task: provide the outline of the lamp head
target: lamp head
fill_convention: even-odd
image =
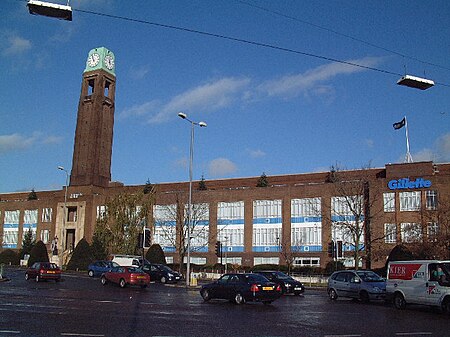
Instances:
[[[60,170],[64,170],[63,171],[65,170],[64,167],[60,166],[56,167]]]
[[[187,115],[185,113],[181,112],[179,112],[178,115],[180,118],[185,119],[187,118]]]
[[[202,121],[197,124],[201,127],[207,127],[207,124],[204,122]]]

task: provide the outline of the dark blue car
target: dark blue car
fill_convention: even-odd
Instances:
[[[96,277],[100,276],[104,273],[109,272],[112,268],[120,266],[115,262],[109,261],[95,261],[88,266],[88,275],[91,277]]]

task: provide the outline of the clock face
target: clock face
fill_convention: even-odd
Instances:
[[[114,59],[111,55],[107,55],[104,60],[106,67],[110,70],[112,70],[114,67]]]
[[[100,61],[100,57],[98,53],[94,53],[89,56],[87,61],[89,66],[91,67],[95,67],[99,62]]]

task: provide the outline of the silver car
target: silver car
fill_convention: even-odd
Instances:
[[[369,270],[344,270],[335,272],[329,277],[327,291],[331,300],[335,300],[339,297],[345,297],[359,299],[363,302],[368,302],[371,300],[384,300],[386,297],[386,280],[382,278],[377,274]]]

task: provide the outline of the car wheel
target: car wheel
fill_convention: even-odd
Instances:
[[[88,276],[90,277],[94,277],[94,271],[93,270],[89,270],[88,272]]]
[[[329,292],[329,298],[334,301],[337,300],[338,296],[337,292],[333,289],[330,289]]]
[[[103,276],[102,275],[101,280],[102,285],[106,285],[107,284],[107,280],[105,276]]]
[[[360,301],[364,303],[368,303],[370,300],[369,295],[366,291],[362,291],[360,294]]]
[[[25,275],[25,280],[29,280],[29,276],[27,272]]]
[[[398,309],[404,309],[406,306],[406,302],[402,294],[398,293],[397,293],[394,298],[394,306]]]
[[[205,302],[209,301],[211,298],[210,292],[206,289],[202,289],[201,292],[200,291],[202,297]]]
[[[40,278],[38,274],[35,278],[35,281],[38,282],[40,281]]]
[[[303,293],[299,292],[294,292],[295,297],[296,296],[299,296]]]
[[[163,283],[166,283],[167,281],[167,280],[163,275],[160,280],[162,284]]]
[[[126,283],[124,279],[120,279],[119,284],[121,288],[125,288],[126,287]]]
[[[447,299],[446,297],[442,303],[442,309],[443,313],[448,314],[446,315],[450,315],[450,299],[448,296]]]
[[[234,302],[239,305],[245,303],[245,300],[241,293],[236,293],[234,298]]]

